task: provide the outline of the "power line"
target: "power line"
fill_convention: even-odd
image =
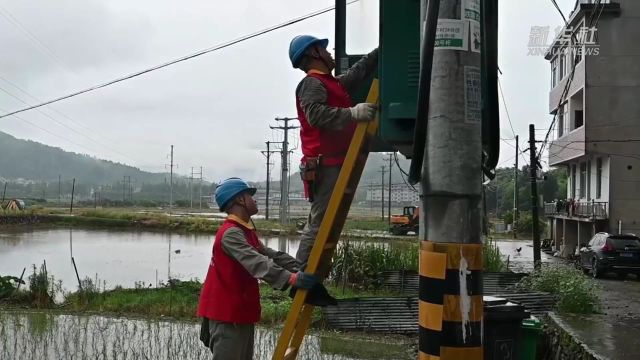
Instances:
[[[566,26],[567,23],[567,20],[564,14],[557,3],[556,0],[551,0],[552,3],[559,13],[563,20]]]
[[[85,146],[77,143],[63,136],[57,134],[32,122],[16,115],[14,115],[14,117],[34,127],[51,135],[61,139],[79,147],[89,151],[90,152],[95,152],[95,150],[88,148]],[[0,108],[0,111],[5,111],[4,109]]]
[[[102,84],[93,86],[76,92],[21,109],[0,116],[0,119],[9,116],[64,100],[89,92],[112,85],[116,83],[131,79],[153,71],[157,70],[213,52],[245,41],[265,34],[329,12],[334,10],[336,7],[328,7],[285,22],[235,39],[224,43],[219,44],[210,48],[166,62],[162,64],[115,79]],[[352,4],[360,0],[352,0],[347,4]]]
[[[37,112],[53,121],[59,125],[87,139],[93,143],[100,145],[119,155],[130,159],[136,161],[130,158],[126,155],[111,147],[94,139],[88,135],[85,134],[79,131],[56,119],[50,115],[44,112],[40,109],[36,109]],[[5,93],[24,104],[29,105],[28,103],[1,87],[0,86],[0,91]]]
[[[511,120],[509,111],[506,102],[502,88],[501,83],[499,77],[498,79],[498,86],[499,90],[502,100],[503,106],[505,110],[512,132],[514,139],[517,135],[516,134]],[[522,150],[518,147],[518,152],[523,155],[522,156],[524,162],[528,164],[526,157],[523,154]]]
[[[564,88],[559,101],[556,112],[553,117],[552,121],[545,136],[545,138],[542,144],[538,153],[538,158],[540,158],[549,140],[549,137],[555,126],[556,121],[561,107],[567,95],[574,77],[579,52],[577,50],[573,57],[572,66],[571,71]],[[597,8],[600,4],[604,8],[605,4],[601,4],[601,1],[602,0],[597,0],[594,7],[594,10],[591,15],[589,22],[589,27],[593,26],[593,22]],[[575,33],[572,33],[571,37],[572,41],[577,40],[575,37]],[[586,41],[586,35],[580,44],[582,47]],[[565,27],[568,25],[565,18]],[[558,9],[557,4],[555,4],[555,0],[552,0]]]
[[[99,132],[70,117],[64,113],[58,110],[52,106],[49,106],[46,108],[52,111],[73,123],[87,131],[94,133],[98,133]],[[30,98],[31,99],[37,102],[41,102],[43,101],[34,96],[16,84],[6,78],[0,76],[0,79]],[[101,134],[101,137],[111,143],[117,146],[118,142],[105,136],[104,134]]]
[[[77,74],[67,67],[53,51],[32,32],[25,26],[8,10],[0,5],[0,16],[4,17],[7,21],[13,25],[24,34],[24,35],[35,43],[37,48],[45,55],[53,60],[59,66],[68,72],[77,75]]]

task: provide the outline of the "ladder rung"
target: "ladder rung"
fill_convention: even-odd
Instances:
[[[297,349],[293,347],[288,347],[290,348],[287,348],[284,358],[284,360],[295,359],[297,353]]]
[[[335,248],[337,244],[336,242],[329,242],[331,243],[326,243],[324,247],[324,250],[330,250]]]

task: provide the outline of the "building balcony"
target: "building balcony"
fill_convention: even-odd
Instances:
[[[582,127],[573,130],[567,134],[551,142],[549,149],[549,165],[552,166],[558,165],[568,161],[585,155],[585,126],[580,126]]]
[[[603,202],[589,201],[569,203],[565,201],[561,201],[557,202],[545,203],[544,207],[545,217],[557,217],[573,219],[588,220],[604,220],[608,219],[608,202]]]

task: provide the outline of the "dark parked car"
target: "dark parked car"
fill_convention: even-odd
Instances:
[[[620,277],[624,278],[629,273],[634,273],[640,276],[640,238],[632,234],[621,234],[597,233],[586,246],[580,249],[580,264],[585,274],[591,270],[593,277],[597,278],[610,271],[616,272]]]

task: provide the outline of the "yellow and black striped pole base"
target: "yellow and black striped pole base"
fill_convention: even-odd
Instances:
[[[465,244],[422,241],[420,250],[419,307],[419,360],[483,360],[482,335],[483,302],[482,297],[482,275],[483,263],[482,244]]]

